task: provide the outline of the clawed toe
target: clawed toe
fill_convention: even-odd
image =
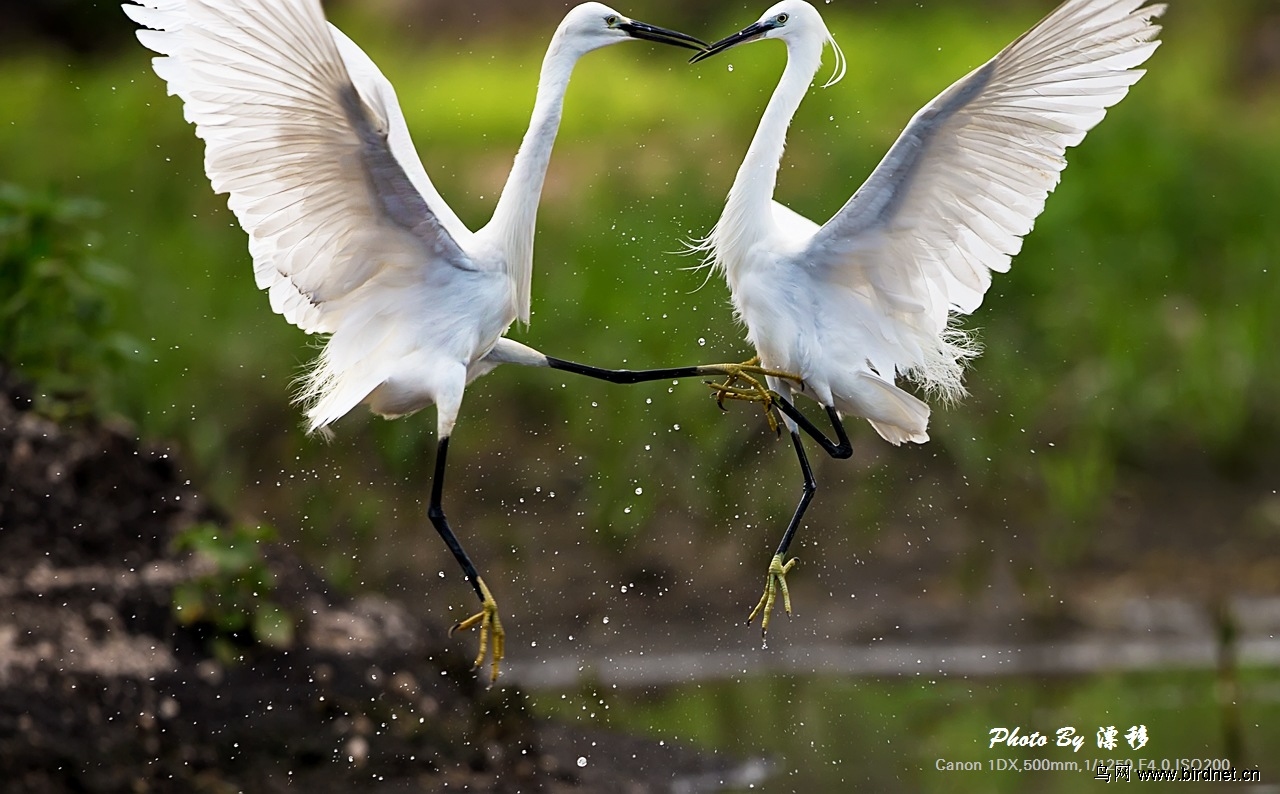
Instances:
[[[758,356],[749,361],[739,364],[709,365],[701,369],[707,373],[718,373],[726,376],[722,382],[707,382],[720,409],[725,411],[724,400],[735,400],[760,403],[770,429],[776,434],[780,434],[781,428],[774,410],[778,398],[761,379],[768,377],[776,377],[794,381],[803,390],[803,381],[798,376],[760,367]]]
[[[474,666],[478,668],[482,667],[491,647],[492,655],[490,680],[495,683],[500,674],[500,664],[505,655],[505,633],[498,615],[496,602],[481,578],[476,580],[482,595],[482,606],[481,611],[455,624],[449,631],[450,637],[456,632],[479,627],[479,647]]]
[[[783,599],[784,610],[789,617],[792,612],[792,608],[786,576],[797,563],[799,558],[792,558],[784,563],[782,555],[775,555],[772,559],[766,577],[766,586],[761,598],[746,620],[748,625],[753,622],[757,614],[761,614],[761,628],[763,637],[767,632],[777,595],[780,589]]]

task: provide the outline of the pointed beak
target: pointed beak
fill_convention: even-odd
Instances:
[[[756,40],[772,29],[774,25],[764,22],[756,22],[738,32],[720,40],[711,45],[690,59],[690,63],[696,63],[740,44]]]
[[[705,50],[707,46],[706,42],[683,33],[632,20],[618,24],[617,28],[633,38],[665,44],[692,49],[700,51]]]

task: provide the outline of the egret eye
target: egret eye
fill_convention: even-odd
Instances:
[[[611,28],[615,26],[619,23],[620,19],[617,15],[610,15],[605,17],[605,22],[607,26]]]
[[[786,13],[780,13],[775,19],[776,23],[780,25],[786,23],[789,19],[789,15]]]

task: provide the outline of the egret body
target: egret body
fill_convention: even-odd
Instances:
[[[900,377],[943,399],[961,396],[964,362],[978,353],[952,319],[976,310],[991,282],[991,271],[1006,271],[1066,166],[1065,156],[1144,73],[1138,68],[1155,51],[1163,5],[1144,5],[1145,0],[1068,0],[988,62],[951,86],[917,113],[870,177],[825,224],[819,225],[772,200],[788,126],[820,66],[824,46],[830,44],[837,57],[836,80],[844,74],[844,59],[818,11],[805,0],[782,0],[751,25],[693,57],[695,62],[746,42],[778,38],[786,45],[788,61],[730,190],[723,213],[701,248],[728,282],[734,306],[764,366],[800,375],[807,395],[826,409],[838,437],[833,442],[795,408],[791,384],[771,378],[804,475],[804,493],[770,565],[765,591],[751,618],[762,611],[765,631],[778,589],[790,613],[785,576],[795,561],[785,556],[816,486],[800,435],[803,430],[835,458],[853,453],[840,419],[844,415],[864,416],[884,439],[894,444],[928,441],[929,405],[897,384]]]

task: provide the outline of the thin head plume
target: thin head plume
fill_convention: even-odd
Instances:
[[[820,87],[825,88],[835,85],[845,76],[847,67],[847,60],[833,35],[828,30],[827,43],[832,49],[835,60],[835,67],[832,76]]]

